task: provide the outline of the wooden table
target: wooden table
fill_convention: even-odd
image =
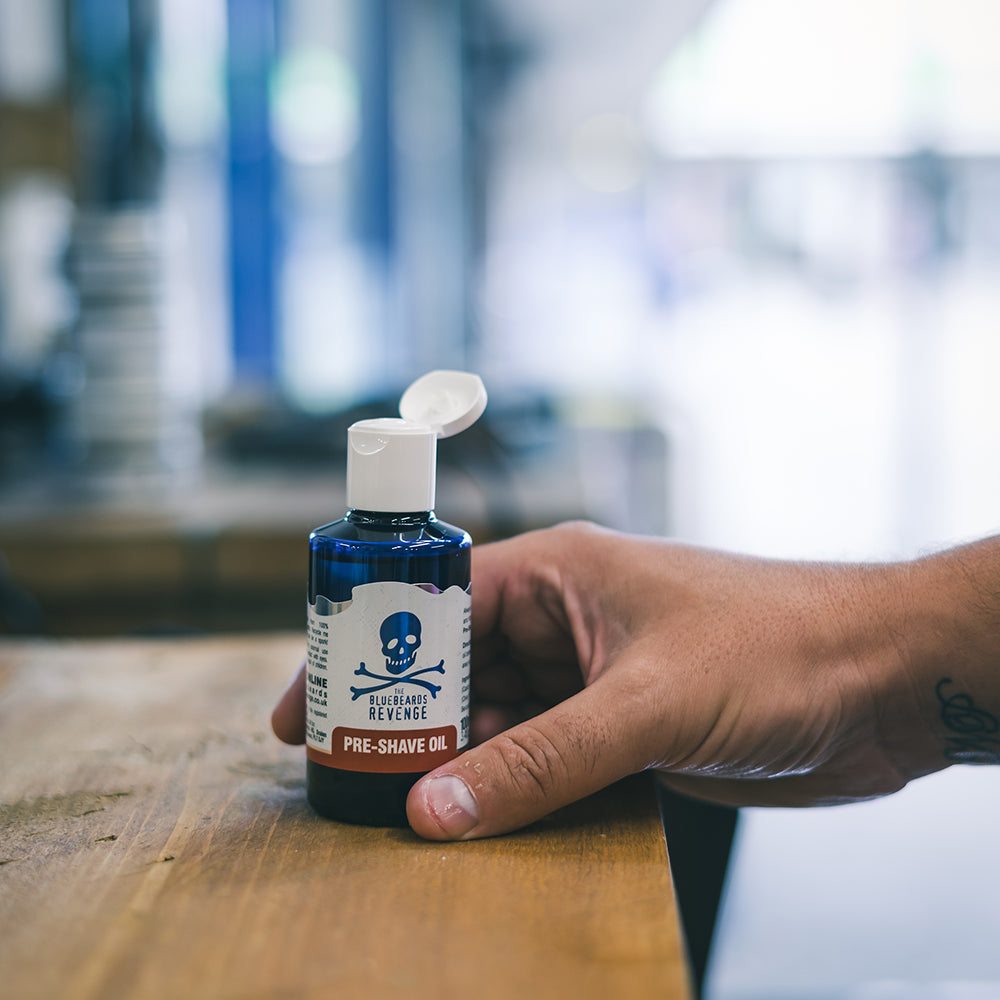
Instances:
[[[683,998],[688,990],[664,840],[650,787],[636,778],[514,835],[481,842],[443,845],[421,841],[408,831],[355,828],[316,818],[305,803],[303,750],[280,745],[268,732],[268,711],[302,653],[299,636],[155,641],[21,642],[0,644],[0,995],[10,1000],[115,998],[179,1000],[420,997],[449,998]]]

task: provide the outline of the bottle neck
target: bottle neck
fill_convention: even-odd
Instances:
[[[409,512],[388,512],[372,511],[353,508],[346,513],[346,520],[361,527],[374,526],[390,526],[402,529],[421,526],[437,520],[433,510]]]

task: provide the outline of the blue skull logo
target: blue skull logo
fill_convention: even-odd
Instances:
[[[386,617],[380,628],[380,636],[382,643],[382,652],[385,658],[385,668],[391,674],[400,675],[414,665],[416,653],[421,643],[421,624],[416,615],[410,612],[398,612]]]

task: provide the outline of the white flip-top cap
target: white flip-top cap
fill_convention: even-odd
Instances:
[[[400,400],[401,418],[380,418],[356,422],[348,430],[347,505],[352,509],[399,513],[432,510],[435,502],[437,438],[451,436],[471,426],[485,410],[487,399],[485,388],[479,376],[466,372],[441,370],[424,374],[407,388]]]

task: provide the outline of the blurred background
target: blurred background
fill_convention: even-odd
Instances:
[[[393,414],[401,388],[436,366],[479,371],[492,395],[486,420],[442,447],[438,513],[484,540],[571,517],[775,557],[900,558],[996,530],[1000,519],[1000,392],[1000,7],[992,0],[572,0],[0,0],[0,633],[31,635],[163,635],[301,626],[307,530],[342,515],[345,426],[358,417]],[[977,885],[998,886],[996,852],[977,849],[997,826],[1000,788],[990,770],[961,768],[927,780],[887,802],[811,813],[745,813],[709,983],[716,999],[998,997],[1000,915]]]

